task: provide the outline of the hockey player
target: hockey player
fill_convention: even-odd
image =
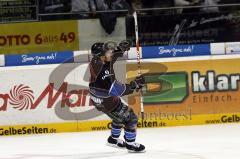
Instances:
[[[90,97],[94,105],[98,110],[103,112],[109,116],[112,120],[111,128],[111,134],[107,141],[107,145],[119,148],[126,148],[130,152],[145,152],[145,146],[141,144],[135,143],[136,135],[136,129],[138,121],[137,115],[134,113],[133,109],[129,107],[122,102],[120,97],[131,94],[135,91],[137,91],[143,87],[145,81],[142,76],[138,77],[133,81],[130,82],[130,84],[125,84],[121,83],[116,80],[113,65],[116,62],[117,58],[123,56],[124,52],[128,51],[130,48],[130,43],[127,41],[123,41],[116,47],[109,47],[107,43],[96,43],[92,45],[91,52],[93,56],[89,65],[91,74],[89,88],[90,93]],[[125,141],[119,138],[122,128],[124,129],[124,137]]]

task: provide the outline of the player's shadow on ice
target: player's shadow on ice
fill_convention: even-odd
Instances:
[[[205,157],[198,154],[189,153],[183,152],[179,152],[164,150],[149,150],[145,153],[129,153],[125,150],[115,150],[117,151],[97,152],[90,152],[92,153],[85,152],[77,154],[72,154],[66,155],[62,154],[58,155],[50,154],[27,154],[11,155],[11,159],[117,159],[121,158],[130,159],[206,159]],[[0,159],[7,159],[5,158],[1,158],[0,156]],[[81,150],[82,149],[78,150],[81,151]]]
[[[109,158],[118,156],[122,156],[127,155],[127,152],[125,151],[121,151],[117,152],[106,152],[96,153],[98,152],[82,154],[66,155],[60,155],[42,154],[26,154],[12,155],[11,158],[12,159],[45,159],[45,158],[50,159],[98,159]],[[5,158],[1,158],[0,156],[0,159],[7,159]]]

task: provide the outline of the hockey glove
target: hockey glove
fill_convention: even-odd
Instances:
[[[131,46],[131,42],[127,40],[124,40],[120,42],[118,47],[123,51],[126,52],[124,51],[129,51]]]
[[[144,88],[145,80],[143,76],[138,76],[138,78],[137,76],[135,80],[130,82],[131,89],[138,91],[137,92],[141,89],[142,89],[143,86]]]

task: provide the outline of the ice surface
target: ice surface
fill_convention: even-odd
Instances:
[[[20,136],[0,137],[0,159],[240,159],[240,124],[231,124],[229,125],[216,125],[184,127],[159,128],[149,129],[138,129],[138,142],[145,144],[147,152],[140,154],[130,154],[125,150],[121,150],[105,146],[106,140],[110,131],[75,133],[68,133],[32,136]]]

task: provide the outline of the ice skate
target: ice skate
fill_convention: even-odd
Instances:
[[[146,152],[145,147],[144,145],[134,142],[126,142],[126,147],[129,153],[142,153]]]
[[[114,138],[111,136],[110,135],[107,141],[107,146],[108,146],[121,149],[125,149],[126,147],[126,143],[122,140],[118,138]]]

